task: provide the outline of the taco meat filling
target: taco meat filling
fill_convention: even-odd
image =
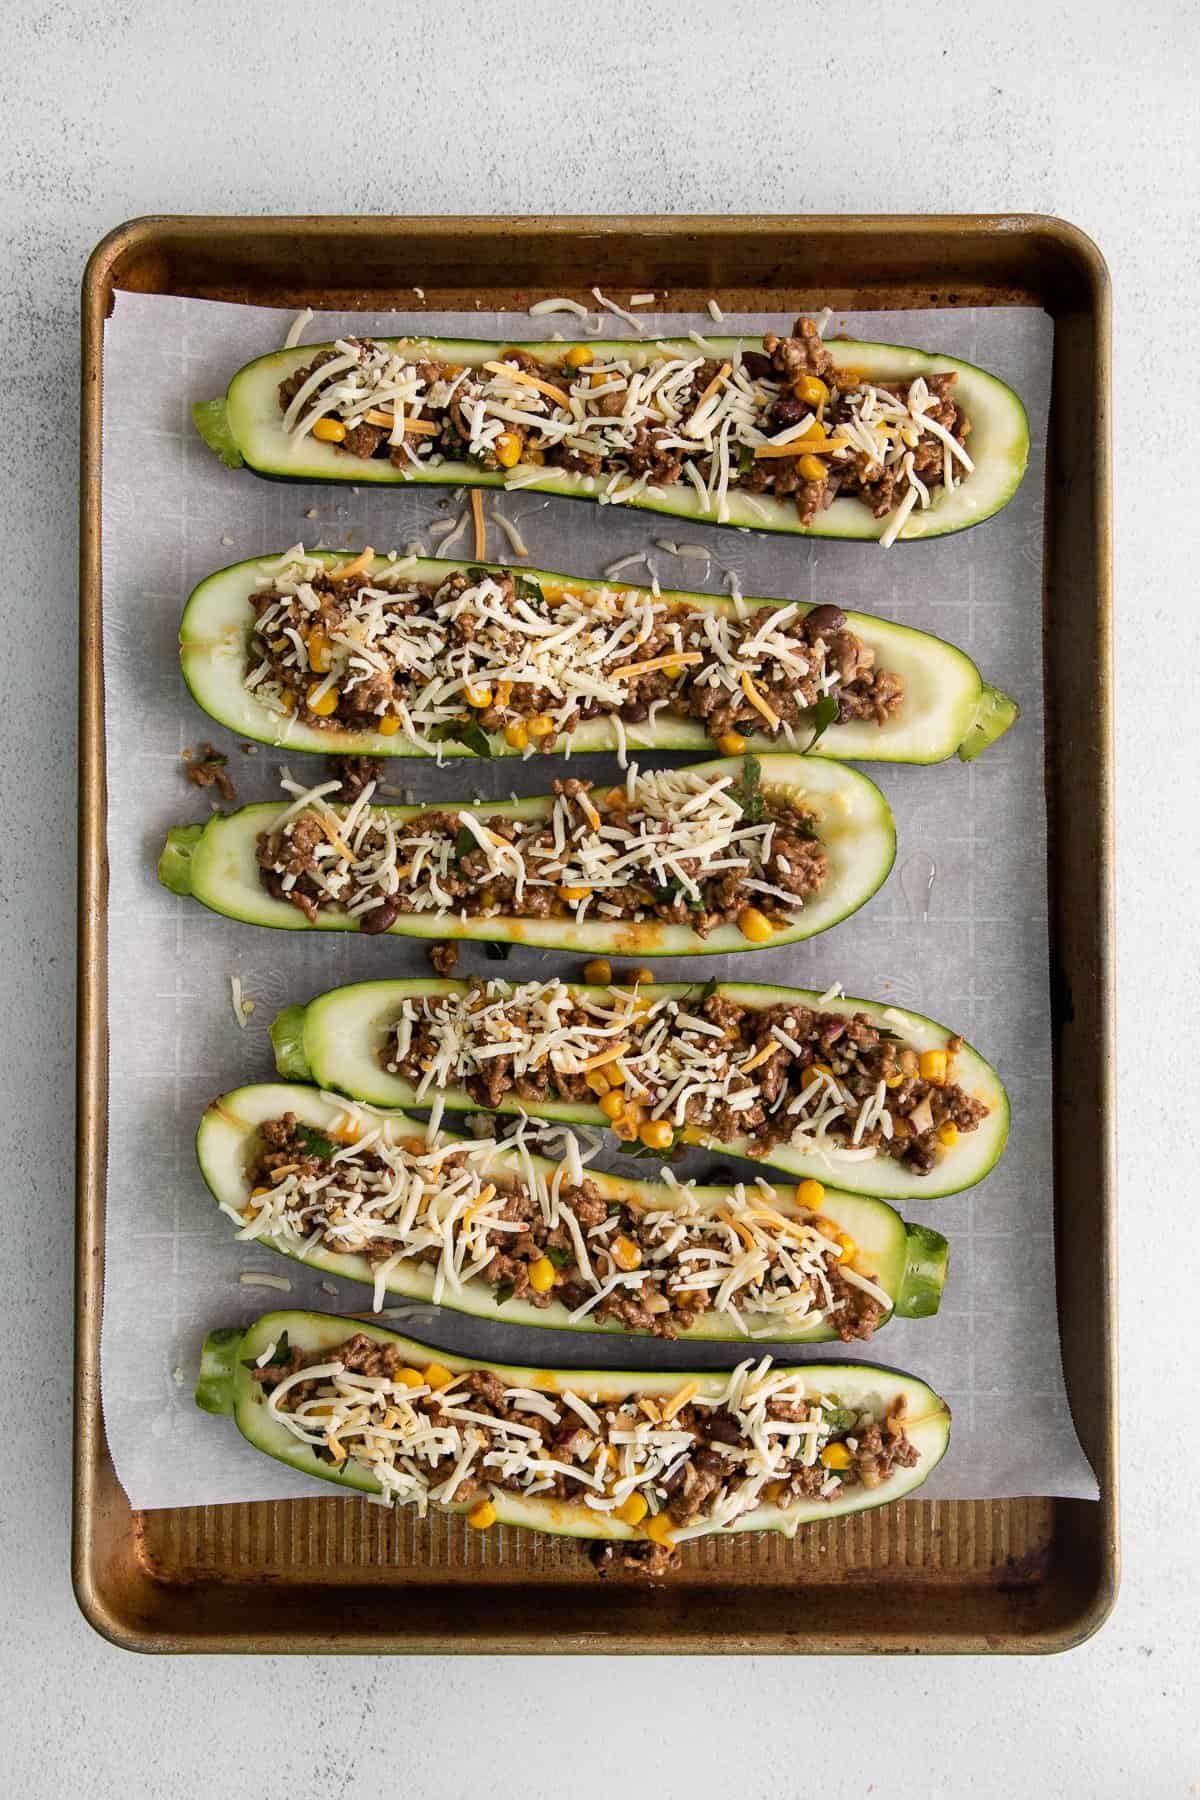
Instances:
[[[475,367],[434,360],[403,342],[342,339],[279,384],[284,429],[297,440],[309,434],[355,458],[382,458],[413,474],[443,462],[468,462],[503,475],[506,487],[525,486],[557,468],[583,477],[584,490],[613,505],[683,483],[694,490],[702,515],[728,520],[730,493],[742,493],[753,518],[756,495],[794,503],[802,524],[809,525],[839,496],[860,499],[883,522],[882,543],[894,542],[914,508],[932,506],[939,488],[953,489],[975,467],[964,445],[971,425],[955,398],[956,371],[886,380],[838,369],[813,320],[800,317],[788,336],[765,335],[762,350],[711,355],[701,345],[568,345],[545,359],[512,346]]]
[[[953,1081],[954,1059],[963,1041],[951,1036],[943,1047],[920,1050],[904,1041],[905,1017],[896,1011],[894,1031],[863,1013],[852,1014],[789,1003],[760,1008],[745,1006],[713,984],[680,998],[643,998],[637,989],[580,990],[554,979],[545,983],[476,982],[459,993],[405,999],[380,1055],[384,1068],[412,1083],[418,1101],[460,1085],[484,1108],[558,1100],[599,1105],[623,1141],[647,1143],[652,1124],[656,1148],[714,1139],[725,1144],[748,1139],[744,1154],[759,1157],[781,1143],[843,1163],[886,1155],[919,1175],[932,1171],[941,1155],[988,1116],[988,1107]]]
[[[493,734],[524,754],[553,751],[587,720],[613,719],[620,743],[644,723],[651,734],[662,716],[700,722],[714,741],[753,733],[798,749],[828,724],[861,720],[884,726],[902,706],[903,676],[876,666],[875,652],[850,629],[838,607],[728,603],[709,611],[641,589],[547,590],[522,572],[471,567],[433,583],[413,580],[400,560],[372,572],[361,558],[339,570],[296,547],[268,568],[265,585],[250,596],[256,622],[248,644],[244,686],[268,710],[316,730],[377,732],[431,749],[450,739],[472,744],[472,733]]]
[[[376,1277],[376,1311],[383,1305],[389,1274],[404,1262],[430,1266],[433,1303],[453,1302],[465,1286],[487,1283],[498,1306],[513,1298],[543,1310],[555,1303],[568,1311],[569,1323],[610,1324],[671,1339],[690,1329],[706,1314],[722,1313],[747,1336],[826,1325],[842,1340],[869,1339],[892,1303],[857,1244],[819,1209],[781,1200],[765,1182],[749,1189],[739,1183],[714,1205],[678,1181],[669,1184],[669,1204],[651,1207],[630,1198],[614,1198],[585,1176],[575,1151],[548,1180],[523,1158],[525,1177],[493,1173],[499,1145],[487,1139],[432,1146],[422,1137],[397,1137],[374,1115],[349,1107],[338,1129],[316,1130],[289,1113],[259,1126],[244,1208],[225,1207],[245,1238],[273,1242],[295,1255],[316,1247],[366,1257]]]
[[[539,1387],[510,1386],[488,1367],[455,1373],[439,1364],[407,1366],[400,1345],[357,1334],[327,1353],[304,1354],[280,1337],[253,1369],[273,1418],[324,1463],[342,1469],[350,1459],[369,1472],[393,1504],[414,1504],[423,1517],[436,1504],[467,1506],[471,1524],[483,1529],[496,1522],[495,1496],[505,1493],[571,1502],[630,1528],[652,1574],[664,1570],[680,1542],[722,1529],[758,1507],[832,1501],[858,1489],[878,1490],[899,1470],[917,1466],[919,1453],[905,1432],[906,1398],[863,1410],[815,1387],[804,1373],[774,1366],[769,1357],[743,1363],[723,1381],[690,1379],[661,1393],[632,1391],[618,1397],[569,1387],[569,1375]]]
[[[828,869],[815,814],[783,790],[763,791],[755,759],[746,758],[736,774],[707,775],[688,770],[641,774],[631,766],[624,785],[593,794],[590,782],[556,781],[549,811],[525,818],[470,809],[425,811],[369,806],[375,783],[367,781],[349,808],[335,808],[325,796],[341,789],[337,778],[309,791],[284,782],[296,799],[256,843],[260,878],[268,893],[297,907],[314,924],[323,909],[343,909],[367,934],[387,931],[402,914],[435,913],[449,917],[656,921],[687,926],[702,939],[717,927],[737,921],[747,937],[766,936],[789,921],[822,886]]]

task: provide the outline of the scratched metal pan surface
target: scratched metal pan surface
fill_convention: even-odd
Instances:
[[[1118,1584],[1115,1336],[1112,901],[1110,308],[1107,271],[1096,247],[1066,222],[1034,216],[809,217],[454,218],[146,218],[117,228],[93,252],[83,283],[81,506],[78,1126],[74,1584],[83,1613],[112,1642],[141,1651],[774,1653],[1049,1652],[1076,1646],[1105,1621]],[[141,1512],[130,1509],[107,1454],[100,1402],[99,1338],[103,1283],[107,1091],[104,659],[101,628],[102,326],[115,289],[285,306],[412,310],[415,281],[429,310],[520,309],[551,293],[590,298],[590,288],[669,291],[673,308],[701,311],[714,290],[736,312],[1039,304],[1055,319],[1044,560],[1050,950],[1053,1032],[1056,1245],[1064,1366],[1074,1420],[1100,1482],[1101,1500],[910,1501],[806,1529],[791,1543],[730,1538],[690,1544],[681,1573],[662,1589],[596,1578],[572,1546],[512,1532],[471,1533],[456,1516],[426,1521],[339,1497]]]

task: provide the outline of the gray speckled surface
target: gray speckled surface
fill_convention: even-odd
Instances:
[[[0,208],[6,248],[0,286],[0,508],[9,545],[2,723],[9,852],[1,877],[8,1248],[0,1266],[0,1344],[24,1387],[10,1421],[0,1489],[0,1577],[5,1605],[0,1731],[8,1780],[27,1796],[251,1793],[268,1800],[337,1793],[385,1780],[416,1797],[518,1791],[525,1800],[633,1789],[653,1764],[657,1794],[790,1796],[808,1785],[779,1748],[799,1691],[856,1728],[836,1735],[838,1791],[896,1797],[1047,1795],[1183,1797],[1197,1790],[1195,1564],[1179,1503],[1198,1473],[1194,1441],[1177,1453],[1180,1373],[1200,1256],[1179,1161],[1147,1140],[1197,1101],[1196,855],[1186,805],[1200,775],[1189,657],[1196,630],[1189,470],[1156,456],[1150,490],[1143,397],[1169,382],[1193,331],[1200,125],[1193,98],[1200,23],[1187,0],[1073,10],[969,0],[898,42],[895,8],[869,3],[831,18],[814,8],[612,2],[599,22],[494,4],[339,9],[338,52],[378,97],[367,126],[313,131],[287,86],[330,12],[303,0],[195,8],[8,0],[0,120]],[[74,558],[77,281],[88,250],[119,219],[157,210],[651,210],[1039,210],[1067,215],[1099,240],[1116,276],[1122,992],[1122,1077],[1140,1102],[1125,1130],[1123,1280],[1127,1577],[1114,1622],[1083,1651],[1046,1663],[841,1662],[820,1669],[769,1662],[655,1665],[651,1706],[634,1702],[629,1665],[287,1663],[266,1683],[236,1662],[138,1662],[101,1644],[74,1611],[68,1580],[72,943]],[[461,124],[464,85],[502,45],[506,70],[530,69],[531,102],[472,132]],[[1148,1044],[1169,983],[1180,1097],[1146,1082]],[[668,98],[619,115],[612,98],[651,70]],[[814,112],[854,119],[854,130],[804,132]],[[899,1742],[886,1722],[937,1721]],[[570,1747],[571,1782],[546,1742]],[[1164,1480],[1164,1449],[1187,1468]],[[1168,1281],[1184,1306],[1161,1305]]]

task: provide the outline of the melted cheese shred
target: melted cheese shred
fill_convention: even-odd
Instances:
[[[302,1261],[319,1246],[339,1254],[372,1254],[375,1311],[383,1306],[388,1277],[401,1263],[419,1261],[433,1266],[432,1302],[454,1302],[468,1285],[483,1279],[495,1253],[528,1228],[526,1217],[540,1217],[547,1232],[566,1233],[575,1251],[558,1278],[586,1291],[569,1316],[576,1323],[619,1288],[654,1314],[690,1307],[703,1295],[706,1309],[730,1317],[745,1336],[770,1336],[773,1331],[836,1323],[845,1303],[828,1281],[831,1264],[850,1280],[846,1248],[825,1218],[808,1210],[786,1217],[777,1210],[778,1195],[764,1180],[750,1189],[738,1182],[715,1202],[668,1176],[666,1204],[650,1207],[631,1200],[624,1225],[618,1208],[597,1224],[585,1226],[570,1198],[583,1174],[563,1162],[548,1175],[523,1155],[525,1120],[515,1139],[525,1179],[495,1179],[494,1161],[502,1146],[492,1139],[429,1144],[422,1138],[394,1139],[377,1115],[339,1100],[346,1117],[339,1136],[346,1140],[317,1170],[289,1162],[235,1202],[220,1202],[242,1241],[264,1241]],[[633,1231],[642,1258],[639,1268],[629,1271],[614,1258],[615,1238]],[[859,1284],[889,1312],[892,1299],[860,1268]],[[500,1233],[500,1249],[488,1239]]]
[[[410,740],[435,753],[439,730],[463,718],[473,696],[488,692],[498,728],[525,717],[511,702],[516,691],[538,690],[557,734],[571,731],[582,710],[616,712],[629,701],[628,679],[665,668],[726,707],[747,698],[769,728],[796,745],[794,729],[780,721],[762,697],[761,686],[809,683],[817,698],[837,693],[843,678],[824,638],[809,641],[802,631],[804,609],[794,603],[762,608],[740,618],[734,611],[698,612],[643,589],[564,589],[551,595],[517,570],[510,579],[476,570],[477,579],[449,577],[431,597],[412,581],[409,561],[394,556],[363,585],[337,595],[342,621],[326,642],[320,671],[311,670],[310,643],[323,604],[317,580],[344,581],[348,570],[326,564],[297,545],[262,566],[261,607],[251,640],[244,685],[266,708],[285,717],[295,703],[274,668],[323,674],[320,692],[336,687],[344,697],[383,675],[403,674],[408,689],[402,702],[379,698],[374,717],[392,714]],[[648,657],[638,653],[650,641],[667,647]],[[670,695],[652,703],[654,712],[670,704]]]
[[[796,1371],[776,1368],[769,1356],[741,1362],[714,1393],[687,1390],[659,1397],[631,1395],[621,1399],[525,1386],[501,1387],[506,1417],[484,1410],[464,1370],[436,1390],[416,1369],[369,1376],[350,1369],[333,1353],[280,1379],[266,1399],[271,1417],[299,1443],[330,1456],[339,1468],[347,1456],[370,1474],[391,1503],[413,1505],[423,1517],[433,1504],[462,1504],[490,1485],[531,1498],[558,1489],[566,1500],[599,1513],[614,1513],[636,1493],[644,1499],[649,1519],[666,1510],[676,1473],[704,1443],[699,1419],[685,1423],[685,1407],[700,1415],[722,1409],[737,1425],[737,1441],[709,1445],[724,1464],[696,1519],[670,1533],[675,1543],[729,1526],[764,1501],[766,1486],[816,1464],[824,1447],[836,1438],[854,1448],[858,1434],[884,1419],[840,1405],[836,1393],[827,1393]],[[828,1499],[838,1492],[843,1481],[831,1471],[817,1491]],[[552,1447],[557,1430],[576,1423],[569,1450]],[[525,1419],[545,1421],[548,1433]]]
[[[435,365],[402,343],[338,339],[327,361],[309,375],[284,412],[284,431],[301,438],[323,417],[337,417],[352,429],[376,409],[391,419],[453,418],[466,458],[496,460],[499,439],[518,432],[522,459],[506,470],[506,486],[519,487],[544,476],[543,455],[551,447],[584,459],[599,458],[605,474],[584,477],[602,504],[622,504],[651,487],[650,474],[631,471],[648,431],[659,453],[677,453],[683,477],[693,484],[705,515],[727,522],[729,490],[737,487],[741,461],[817,451],[835,473],[840,466],[894,476],[895,507],[880,542],[893,542],[913,506],[931,507],[933,496],[914,468],[914,451],[925,436],[941,441],[943,484],[951,490],[974,465],[964,447],[929,414],[938,399],[922,375],[889,388],[867,381],[841,391],[836,440],[826,440],[816,412],[778,432],[771,428],[770,412],[783,390],[779,380],[751,376],[738,350],[696,395],[695,382],[712,347],[692,332],[698,355],[678,354],[673,345],[640,366],[621,354],[596,355],[579,369],[560,367],[561,385],[530,374],[512,352],[477,366]],[[445,456],[432,444],[403,445],[411,464],[435,467]],[[598,295],[599,301],[641,330],[637,318]]]

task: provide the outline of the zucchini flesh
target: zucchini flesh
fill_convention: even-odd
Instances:
[[[827,1189],[818,1210],[855,1241],[864,1272],[892,1297],[894,1313],[902,1317],[926,1317],[938,1311],[949,1259],[946,1238],[924,1227],[907,1225],[892,1208],[880,1200]],[[257,1131],[263,1123],[293,1112],[301,1123],[325,1134],[346,1120],[346,1108],[310,1087],[263,1083],[238,1089],[215,1100],[203,1116],[196,1136],[197,1157],[204,1178],[216,1202],[240,1213],[248,1202]],[[617,1319],[599,1323],[590,1315],[575,1323],[559,1301],[543,1309],[512,1298],[497,1306],[494,1289],[482,1278],[456,1288],[448,1283],[440,1303],[454,1311],[520,1325],[588,1332],[630,1330]],[[306,1251],[303,1239],[281,1240],[267,1235],[257,1241],[323,1273],[373,1286],[375,1277],[364,1254],[337,1252],[321,1243]],[[585,1174],[605,1198],[646,1210],[672,1206],[672,1191],[666,1184],[628,1179],[589,1169]],[[476,1165],[481,1175],[528,1185],[529,1171],[548,1182],[558,1166],[546,1159],[500,1148]],[[417,1301],[432,1301],[435,1273],[429,1263],[408,1261],[388,1272],[385,1292]],[[729,1314],[707,1310],[686,1333],[689,1338],[745,1341]],[[363,1124],[391,1141],[422,1134],[425,1127],[401,1113],[368,1113]],[[774,1342],[817,1342],[837,1336],[828,1322],[772,1329]],[[695,1189],[700,1204],[714,1211],[721,1205],[737,1210],[727,1187]],[[770,1203],[787,1216],[806,1212],[792,1189],[776,1189]],[[769,1324],[770,1314],[747,1315],[756,1330]],[[451,1133],[440,1133],[434,1143],[459,1141]]]
[[[239,460],[253,472],[270,478],[295,481],[505,487],[507,471],[486,469],[469,460],[396,468],[388,460],[358,458],[308,435],[298,440],[284,432],[278,400],[278,384],[332,345],[312,344],[273,352],[246,365],[233,378],[225,396],[192,409],[198,431],[227,463]],[[969,363],[904,347],[845,339],[825,343],[836,366],[866,380],[910,382],[918,376],[956,371],[955,395],[971,423],[970,447],[975,469],[953,491],[941,491],[930,509],[913,511],[896,541],[938,537],[960,531],[993,516],[1011,499],[1022,479],[1028,455],[1028,424],[1021,400],[1002,381]],[[666,487],[647,487],[625,504],[670,517],[790,535],[877,541],[887,526],[859,499],[839,497],[808,526],[801,524],[794,500],[728,490],[728,517],[718,521],[688,480]],[[492,342],[415,337],[375,341],[404,346],[414,357],[477,366],[501,355],[505,346]],[[635,368],[665,356],[693,357],[697,349],[690,339],[612,340],[579,340],[592,356],[627,358]],[[598,501],[606,480],[548,466],[540,479],[519,481],[523,490]],[[762,348],[759,337],[709,337],[710,354],[725,361]],[[544,362],[559,363],[575,345],[562,341],[525,343],[520,346]]]
[[[601,1403],[640,1394],[666,1398],[693,1383],[699,1396],[719,1394],[725,1386],[725,1374],[537,1370],[458,1357],[375,1325],[311,1312],[287,1311],[264,1315],[242,1332],[227,1327],[210,1332],[204,1343],[195,1397],[197,1405],[211,1414],[231,1416],[250,1445],[292,1468],[349,1490],[378,1495],[382,1489],[369,1468],[351,1458],[336,1468],[298,1440],[270,1412],[262,1386],[253,1380],[250,1367],[286,1334],[289,1345],[307,1354],[334,1357],[339,1346],[358,1334],[396,1346],[405,1361],[419,1368],[435,1361],[453,1373],[476,1368],[495,1374],[507,1386],[595,1394]],[[809,1499],[785,1509],[766,1503],[736,1519],[726,1531],[766,1530],[792,1537],[801,1524],[863,1511],[901,1499],[919,1487],[943,1456],[949,1443],[950,1416],[947,1404],[922,1381],[892,1369],[856,1363],[824,1362],[813,1365],[779,1365],[849,1407],[886,1413],[901,1395],[906,1401],[905,1432],[919,1454],[913,1468],[898,1468],[876,1489],[854,1487],[827,1500]],[[497,1522],[564,1536],[627,1541],[644,1535],[611,1513],[544,1496],[526,1496],[501,1488],[492,1491]],[[465,1512],[471,1503],[455,1503],[446,1510]]]
[[[379,1056],[403,999],[466,991],[469,983],[453,980],[357,982],[282,1011],[271,1027],[278,1071],[285,1080],[308,1081],[378,1107],[428,1106],[407,1080],[386,1071]],[[989,1108],[987,1117],[941,1153],[933,1170],[923,1177],[885,1155],[860,1162],[841,1158],[835,1153],[813,1155],[786,1143],[773,1144],[754,1160],[796,1178],[827,1181],[845,1191],[888,1198],[937,1198],[964,1190],[983,1179],[999,1159],[1007,1139],[1010,1111],[1007,1093],[995,1069],[967,1043],[955,1054],[955,1080]],[[946,1027],[910,1010],[852,997],[825,999],[815,991],[763,984],[721,982],[715,991],[745,1006],[763,1008],[790,1003],[844,1014],[865,1013],[878,1028],[895,1031],[918,1051],[944,1049],[952,1033]],[[555,1100],[525,1102],[508,1094],[496,1110],[605,1128],[608,1123],[597,1105]],[[438,1089],[438,1096],[449,1111],[485,1111],[464,1087]],[[709,1150],[747,1156],[756,1148],[748,1139],[725,1141],[709,1136],[699,1139]],[[680,998],[698,992],[692,985],[676,983],[640,987],[647,998]],[[610,990],[571,983],[572,991],[602,999]]]
[[[814,757],[775,755],[763,761],[763,787],[795,790],[818,816],[818,829],[829,867],[823,885],[796,913],[793,924],[778,926],[769,940],[772,947],[808,938],[830,928],[864,904],[885,881],[895,857],[895,830],[890,808],[880,790],[864,775],[841,764]],[[284,810],[275,802],[212,817],[203,825],[170,830],[159,865],[159,879],[173,892],[194,897],[215,912],[248,923],[291,930],[356,930],[359,924],[338,908],[320,908],[315,927],[295,905],[272,897],[260,883],[256,839]],[[466,939],[605,953],[675,956],[740,952],[756,948],[731,921],[701,938],[688,926],[657,920],[632,921],[585,918],[468,917],[432,911],[398,916],[388,934],[428,939]],[[488,802],[437,809],[527,819],[547,816],[553,799],[543,796],[515,802]],[[693,766],[687,773],[712,777],[743,772],[739,758]],[[391,817],[401,821],[431,810],[429,806],[388,807]]]
[[[904,676],[905,694],[899,712],[882,725],[858,719],[829,725],[820,737],[821,756],[921,764],[937,762],[955,754],[974,757],[1016,719],[1016,704],[982,681],[977,667],[962,651],[932,635],[866,614],[848,613],[848,628],[876,652],[876,665]],[[273,711],[242,685],[253,621],[249,597],[262,583],[274,557],[241,562],[213,573],[195,588],[185,608],[180,628],[181,668],[193,698],[209,716],[243,738],[293,750],[383,757],[429,755],[428,746],[400,735],[386,736],[377,731],[317,728]],[[655,726],[624,725],[631,750],[710,751],[714,745],[701,720],[660,714]],[[574,754],[616,750],[620,743],[608,718],[589,719],[560,740]],[[592,582],[549,571],[519,570],[549,592],[567,585],[572,591],[597,595],[651,592],[627,583]],[[410,567],[414,583],[440,583],[455,571],[476,568],[504,574],[503,565],[422,559]],[[732,599],[680,590],[661,594],[667,605],[683,605],[719,616],[735,612]],[[779,739],[742,732],[752,753],[768,753],[779,747]],[[491,757],[519,755],[498,731],[488,738]],[[352,560],[350,553],[309,551],[332,568]],[[473,754],[465,745],[449,739],[439,747],[445,757]],[[776,600],[749,598],[741,603],[748,609],[780,604]],[[390,567],[385,556],[377,556],[370,572],[378,574]]]

